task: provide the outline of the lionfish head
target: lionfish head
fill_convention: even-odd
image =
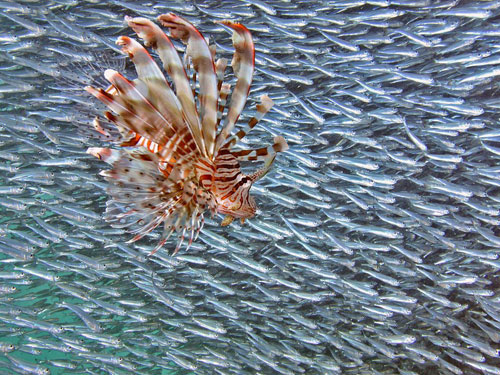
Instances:
[[[253,183],[266,175],[269,171],[274,161],[277,152],[284,151],[289,147],[283,137],[277,136],[273,145],[262,149],[261,153],[266,155],[265,163],[263,167],[250,175],[246,175],[241,172],[240,166],[237,155],[243,153],[245,158],[252,160],[259,156],[255,155],[252,156],[252,152],[242,151],[237,151],[233,152],[227,149],[221,149],[215,161],[216,171],[214,178],[215,198],[217,202],[217,212],[228,215],[234,218],[244,219],[253,217],[256,212],[256,203],[254,199],[249,193]],[[226,225],[231,219],[228,218],[222,225]]]
[[[256,210],[256,203],[254,198],[250,194],[250,189],[253,182],[249,176],[241,175],[241,184],[237,184],[234,191],[230,196],[220,196],[216,195],[217,205],[217,212],[223,214],[229,215],[235,218],[245,219],[255,216]]]
[[[217,203],[216,211],[219,213],[229,215],[235,218],[249,218],[254,216],[256,211],[256,206],[255,201],[250,195],[250,189],[255,179],[242,173],[238,160],[228,148],[221,149],[215,161],[216,170],[214,176],[213,194]]]

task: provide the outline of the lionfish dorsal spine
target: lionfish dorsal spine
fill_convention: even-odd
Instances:
[[[206,156],[206,147],[201,132],[201,125],[192,89],[183,63],[169,37],[155,24],[149,20],[144,18],[133,18],[125,16],[125,19],[127,23],[138,35],[149,46],[156,50],[163,64],[164,68],[172,79],[175,86],[176,94],[181,104],[185,118],[198,149],[202,155]]]
[[[229,147],[229,148],[245,137],[251,129],[253,129],[265,115],[272,107],[274,103],[270,97],[266,95],[262,95],[260,99],[260,103],[256,107],[257,113],[248,121],[247,125],[239,130],[233,135],[227,138],[225,143],[223,147]]]
[[[200,105],[199,109],[202,127],[201,132],[203,137],[207,155],[209,158],[213,157],[215,150],[215,139],[217,116],[217,99],[218,99],[215,67],[210,49],[205,39],[191,23],[171,13],[164,15],[160,15],[158,19],[162,25],[169,28],[172,36],[178,37],[187,42],[186,54],[191,58],[194,70],[198,73],[200,87],[198,97]]]
[[[235,87],[232,93],[228,112],[224,124],[223,128],[217,137],[216,146],[220,147],[224,141],[231,133],[245,105],[252,81],[254,69],[255,55],[254,45],[251,34],[247,28],[241,24],[228,21],[218,21],[233,30],[233,44],[235,51],[231,64],[235,75],[237,79]]]
[[[221,86],[219,94],[219,104],[217,114],[217,126],[219,126],[222,119],[227,102],[227,99],[230,93],[230,85],[227,83],[222,83]]]

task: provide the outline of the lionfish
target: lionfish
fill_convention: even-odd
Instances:
[[[256,203],[249,193],[252,184],[268,172],[278,152],[287,150],[288,146],[284,138],[277,135],[272,146],[255,149],[231,150],[233,146],[247,134],[272,107],[273,101],[266,95],[261,96],[256,113],[243,128],[231,134],[245,105],[250,89],[254,70],[255,52],[251,34],[245,26],[231,21],[217,21],[232,30],[232,39],[235,50],[231,64],[237,82],[231,94],[231,85],[222,81],[228,60],[222,58],[214,62],[215,50],[191,23],[177,15],[171,13],[158,16],[158,21],[170,30],[171,38],[180,39],[187,46],[182,61],[172,42],[159,26],[147,19],[125,17],[125,21],[147,45],[156,51],[171,82],[167,80],[155,61],[139,42],[126,36],[119,37],[116,42],[134,63],[138,78],[129,80],[115,70],[107,69],[103,75],[112,84],[106,89],[99,89],[89,86],[84,89],[109,107],[104,116],[118,129],[119,137],[115,141],[116,148],[89,148],[87,152],[110,164],[113,169],[100,171],[109,183],[107,191],[111,198],[107,203],[105,218],[113,226],[124,228],[137,227],[129,231],[135,236],[129,242],[137,241],[162,224],[164,228],[158,244],[152,253],[162,247],[174,232],[178,235],[176,254],[187,235],[187,249],[197,237],[203,225],[205,212],[226,214],[222,225],[229,225],[234,218],[246,219],[256,215]],[[265,162],[264,167],[249,175],[242,173],[239,161],[261,160]],[[109,138],[109,133],[97,117],[94,122],[95,129]],[[227,102],[229,103],[221,130],[217,133]]]

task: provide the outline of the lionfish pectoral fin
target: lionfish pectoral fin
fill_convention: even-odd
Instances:
[[[102,159],[101,152],[101,150],[109,150],[104,148],[90,147],[92,148],[88,148],[86,152],[87,153],[92,155],[100,160]]]
[[[102,126],[100,121],[98,117],[96,116],[93,121],[92,123],[95,130],[101,134],[107,137],[109,137],[111,136]]]
[[[185,226],[180,237],[177,244],[176,248],[175,248],[173,253],[172,256],[176,255],[180,249],[184,240],[186,230]]]
[[[233,219],[234,221],[234,216],[227,214],[221,223],[221,226],[227,226],[232,223]]]
[[[116,161],[120,159],[121,156],[120,151],[108,148],[93,147],[89,147],[86,152],[111,165]]]

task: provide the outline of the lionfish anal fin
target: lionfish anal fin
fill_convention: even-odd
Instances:
[[[234,220],[234,216],[227,214],[221,223],[221,226],[226,226],[230,225],[233,221]]]

